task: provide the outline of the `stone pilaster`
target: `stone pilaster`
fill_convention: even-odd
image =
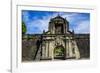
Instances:
[[[46,40],[46,47],[45,51],[46,49],[45,54],[46,52],[45,56],[47,59],[48,55],[48,42]]]
[[[68,46],[69,52],[69,57],[73,57],[72,46],[72,42],[69,38],[69,48]]]
[[[66,40],[66,49],[65,47],[66,51],[66,60],[68,58],[69,54],[69,48],[68,50],[69,46],[69,42],[67,38]]]
[[[53,61],[54,57],[54,42],[52,40],[49,45],[50,46],[49,49],[49,56]]]

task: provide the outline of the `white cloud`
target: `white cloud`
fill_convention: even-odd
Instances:
[[[90,31],[90,22],[88,21],[81,21],[74,30],[75,30],[75,33],[89,33]]]
[[[48,31],[48,25],[49,25],[49,22],[51,18],[55,17],[56,16],[58,15],[56,13],[51,16],[48,15],[48,16],[43,16],[42,19],[35,19],[35,20],[34,19],[28,23],[27,25],[28,30],[27,33],[42,33],[44,29],[45,31]],[[34,28],[37,28],[37,30],[35,30]],[[35,27],[33,28],[33,27]],[[33,31],[33,32],[32,32]]]
[[[44,29],[45,30],[47,31],[47,26],[48,28],[47,23],[48,25],[48,20],[42,19],[43,20],[39,19],[36,19],[38,20],[34,20],[30,22],[29,22],[27,26],[29,30],[28,33],[41,33]],[[36,28],[38,29],[33,29]],[[34,32],[34,31],[35,31],[36,32]]]
[[[89,19],[87,20],[86,21],[86,17],[82,16],[84,17],[78,15],[80,14],[77,13],[73,13],[75,14],[71,13],[73,14],[62,14],[62,16],[66,18],[69,22],[69,23],[74,21],[75,23],[69,25],[71,26],[74,26],[73,29],[71,28],[73,27],[71,27],[70,31],[71,30],[74,30],[76,34],[77,33],[89,33],[90,31],[90,23]],[[84,19],[85,19],[85,20],[84,21]],[[77,21],[76,22],[76,20],[77,20]]]
[[[23,17],[26,22],[27,22],[27,25],[28,31],[26,32],[31,34],[34,33],[42,33],[44,29],[46,32],[48,29],[49,22],[51,18],[55,17],[59,14],[57,13],[55,13],[52,15],[43,16],[42,19],[37,18],[33,19],[30,21],[28,16],[29,16],[28,12],[27,11],[23,13],[24,15],[24,17]],[[90,23],[89,25],[89,20],[83,20],[85,17],[78,16],[80,15],[77,13],[72,14],[74,13],[65,14],[67,13],[60,13],[62,12],[58,13],[63,17],[65,18],[70,22],[72,22],[76,20],[83,19],[81,21],[75,22],[74,26],[76,26],[72,29],[70,30],[73,30],[74,28],[75,33],[89,33]],[[70,24],[70,26],[73,26],[73,24]]]

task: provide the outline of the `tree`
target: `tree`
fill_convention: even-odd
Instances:
[[[25,34],[27,30],[26,27],[25,23],[23,21],[22,24],[22,34]]]

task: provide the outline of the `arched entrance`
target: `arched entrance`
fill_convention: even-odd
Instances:
[[[60,46],[56,46],[54,49],[54,59],[64,59],[65,57],[65,50],[63,46],[62,45]]]

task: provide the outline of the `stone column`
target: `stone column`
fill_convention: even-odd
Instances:
[[[49,59],[49,51],[50,49],[49,46],[50,48],[49,44],[50,45],[48,40],[48,57]]]
[[[72,42],[70,38],[69,41],[69,48],[68,46],[69,52],[69,57],[73,57],[72,46]]]
[[[65,40],[66,44],[65,48],[66,50],[66,60],[68,58],[69,54],[69,49],[68,51],[69,45],[69,43],[67,37],[66,38],[66,42]]]
[[[63,24],[63,32],[65,35],[65,24]]]
[[[48,41],[46,41],[46,47],[45,51],[46,49],[45,54],[46,59],[48,56]]]
[[[54,47],[55,44],[53,40],[51,47],[51,56],[53,61],[54,59],[54,51],[55,45]]]
[[[53,23],[52,22],[51,29],[51,33],[54,34],[55,32],[55,27]]]
[[[49,45],[50,46],[49,49],[49,56],[53,61],[54,57],[54,48],[53,41],[51,41]]]

